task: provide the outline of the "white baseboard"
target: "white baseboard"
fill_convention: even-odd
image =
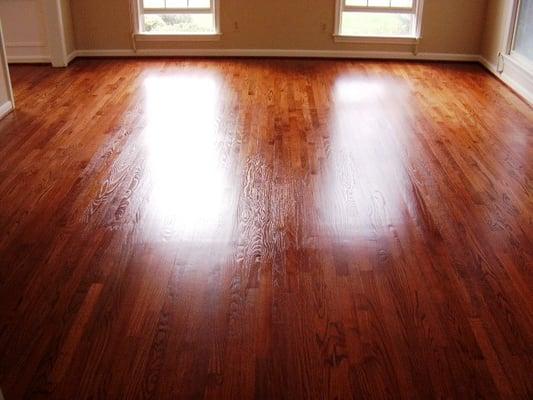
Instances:
[[[415,54],[408,52],[385,52],[329,50],[302,50],[270,49],[140,49],[136,51],[129,49],[109,49],[107,50],[77,50],[74,57],[161,57],[165,56],[210,57],[286,57],[309,58],[334,58],[357,59],[386,59],[409,60],[446,61],[458,61],[469,62],[478,61],[478,55],[470,54],[434,53],[421,53]]]
[[[504,56],[504,70],[502,74],[502,79],[528,102],[533,106],[533,74],[532,70],[519,63],[510,56]]]
[[[67,61],[67,67],[77,56],[78,58],[77,52],[78,51],[74,51],[67,55],[66,63]]]
[[[7,101],[0,105],[0,119],[1,119],[13,110],[13,104],[11,101]]]
[[[13,55],[7,57],[8,64],[34,63],[51,63],[51,60],[49,56],[13,56]]]
[[[510,60],[507,57],[504,72],[499,72],[497,67],[482,56],[479,57],[478,61],[488,70],[512,89],[531,105],[533,105],[533,79],[529,76]]]
[[[481,64],[488,70],[492,73],[494,74],[498,74],[496,65],[495,65],[491,63],[486,59],[482,56],[480,55],[478,58],[479,63]]]

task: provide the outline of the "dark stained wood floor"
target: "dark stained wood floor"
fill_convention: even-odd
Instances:
[[[65,70],[39,66],[11,67],[18,110],[0,122],[0,383],[6,399],[140,399],[285,399],[440,398],[533,399],[533,110],[479,65],[359,61],[249,60],[78,60]]]

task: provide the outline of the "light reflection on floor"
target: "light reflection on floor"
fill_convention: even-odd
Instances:
[[[400,134],[401,130],[382,117],[391,103],[401,101],[401,97],[409,93],[400,86],[394,93],[395,98],[391,98],[391,83],[385,84],[382,78],[378,80],[365,75],[345,75],[339,77],[335,83],[332,95],[334,107],[332,107],[329,134],[329,152],[324,173],[319,190],[322,223],[329,228],[332,235],[341,240],[348,240],[373,237],[391,224],[401,224],[404,207],[402,182],[404,171],[401,155],[394,140],[394,135]]]
[[[229,215],[229,203],[225,197],[228,180],[227,168],[222,162],[220,152],[218,122],[220,107],[219,100],[221,80],[219,75],[204,70],[193,73],[189,71],[165,76],[149,76],[144,83],[146,100],[147,125],[144,133],[148,154],[148,175],[151,181],[150,198],[150,210],[161,225],[171,225],[177,239],[188,241],[200,240],[205,241],[214,236],[218,227],[232,226],[222,220]]]

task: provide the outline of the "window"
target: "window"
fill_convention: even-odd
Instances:
[[[213,35],[218,34],[217,0],[138,0],[139,19],[138,26],[138,32],[142,34],[169,35]]]
[[[336,36],[341,37],[379,38],[410,39],[412,40],[420,37],[420,32],[422,8],[422,4],[423,0],[337,0],[337,26]]]
[[[518,7],[518,12],[514,42],[513,44],[512,53],[516,53],[520,57],[522,57],[533,63],[533,0],[520,0]]]
[[[529,102],[533,104],[533,0],[509,0],[506,4],[505,8],[510,10],[504,23],[507,33],[501,51],[498,55],[498,63],[494,67],[502,79]]]

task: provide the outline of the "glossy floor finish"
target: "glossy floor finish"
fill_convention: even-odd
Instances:
[[[533,110],[479,65],[364,61],[154,59],[150,60],[77,60],[66,70],[37,66],[11,67],[18,110],[0,122],[0,384],[7,400],[23,398],[82,399],[154,398],[194,399],[533,398],[533,354]]]

